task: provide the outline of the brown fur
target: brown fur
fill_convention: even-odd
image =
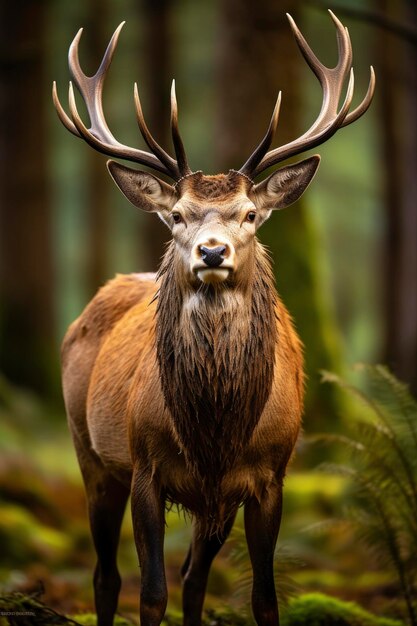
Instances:
[[[67,413],[87,491],[92,530],[98,556],[95,583],[97,610],[106,616],[101,623],[106,625],[115,608],[119,578],[112,560],[107,571],[106,561],[115,554],[119,526],[127,496],[131,492],[136,544],[142,567],[142,621],[147,624],[152,612],[153,584],[158,588],[158,620],[164,610],[163,567],[153,576],[151,563],[159,562],[164,520],[158,507],[174,503],[186,509],[197,519],[192,548],[184,566],[184,611],[196,617],[201,611],[202,596],[194,596],[193,584],[203,585],[210,562],[226,538],[239,504],[246,503],[248,541],[260,560],[254,563],[258,578],[273,551],[279,526],[282,481],[300,429],[303,400],[302,349],[288,314],[276,292],[269,258],[255,236],[256,229],[270,214],[269,206],[264,209],[250,181],[234,172],[208,178],[198,173],[181,181],[176,191],[161,186],[161,195],[168,208],[161,207],[161,215],[173,232],[173,239],[163,259],[159,275],[137,274],[117,277],[102,288],[68,332],[62,347],[63,385]],[[229,251],[225,261],[233,267],[221,281],[196,279],[202,262],[199,256],[201,241],[211,245],[226,241]],[[155,178],[148,183],[143,173],[136,187],[133,178],[121,169],[121,183],[129,185],[128,196],[141,206],[141,194],[152,194],[149,211],[162,203]],[[181,223],[174,226],[171,211],[181,214]],[[266,531],[268,543],[254,547]],[[247,221],[248,213],[255,211],[257,223]],[[112,171],[116,180],[121,166]],[[269,190],[262,193],[270,204]],[[111,583],[111,597],[104,589]]]
[[[261,247],[257,244],[257,251],[251,284],[246,287],[248,304],[247,309],[236,310],[224,304],[231,294],[210,286],[202,286],[200,306],[184,313],[181,289],[175,275],[175,249],[172,245],[165,258],[161,271],[161,285],[157,311],[157,351],[161,382],[165,400],[183,448],[187,466],[201,484],[201,502],[198,508],[207,518],[216,519],[216,508],[221,498],[219,490],[223,478],[249,442],[271,392],[275,355],[276,333],[275,312],[276,296],[269,264]]]
[[[226,310],[221,295],[207,288],[205,308],[181,319],[181,297],[173,280],[172,246],[168,251],[161,272],[158,303],[152,302],[157,284],[140,275],[120,276],[102,288],[80,318],[71,326],[62,348],[64,377],[77,371],[76,381],[64,390],[73,432],[84,435],[84,444],[92,448],[115,476],[129,484],[132,464],[131,454],[147,458],[167,489],[169,499],[210,520],[209,527],[223,523],[232,507],[254,493],[259,496],[276,475],[283,475],[298,432],[302,407],[303,385],[301,351],[286,310],[276,296],[268,260],[261,246],[257,244],[257,280],[248,288],[250,296],[248,310]],[[73,411],[71,397],[77,395],[77,408]],[[155,415],[161,415],[156,426],[150,427]],[[75,415],[81,404],[84,408],[79,419]],[[94,357],[85,358],[93,350]]]
[[[205,175],[201,172],[194,173],[192,176],[181,181],[178,185],[182,194],[186,191],[191,192],[197,199],[210,200],[221,198],[222,202],[231,196],[248,190],[251,185],[249,179],[243,176],[238,171],[230,170],[229,174]]]

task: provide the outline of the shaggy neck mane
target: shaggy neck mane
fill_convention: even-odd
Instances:
[[[260,418],[272,386],[276,337],[275,306],[277,297],[270,263],[264,248],[256,241],[253,272],[248,284],[243,287],[227,285],[217,289],[204,285],[196,292],[191,292],[177,276],[174,243],[168,248],[160,270],[161,285],[158,297],[157,316],[157,350],[162,386],[166,404],[171,413],[190,471],[201,480],[203,496],[209,509],[213,507],[219,491],[222,477],[233,465],[248,442]]]

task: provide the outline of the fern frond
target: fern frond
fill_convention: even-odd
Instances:
[[[345,513],[345,517],[352,524],[356,537],[365,543],[379,561],[392,566],[398,579],[406,603],[410,624],[417,626],[416,590],[417,586],[417,474],[417,403],[411,395],[407,386],[400,382],[383,366],[361,366],[369,381],[368,387],[363,391],[347,383],[337,376],[327,372],[323,373],[323,380],[337,385],[361,400],[373,414],[374,418],[360,421],[353,426],[351,436],[330,436],[316,437],[316,441],[326,441],[340,445],[350,453],[351,464],[321,464],[320,470],[348,477],[353,488],[356,498]]]
[[[406,498],[412,498],[412,504],[414,511],[412,517],[417,517],[417,403],[410,394],[407,386],[399,381],[383,366],[369,366],[361,365],[360,368],[367,372],[368,376],[373,382],[371,395],[364,392],[344,381],[337,375],[327,372],[322,372],[322,380],[336,384],[358,398],[372,410],[377,422],[361,422],[360,427],[364,431],[367,427],[374,430],[370,442],[373,448],[377,448],[379,443],[384,455],[390,456],[395,455],[398,459],[393,458],[392,467],[396,467],[395,475],[391,476],[391,482],[396,482],[398,488],[405,495],[406,490],[410,491]],[[354,443],[349,437],[340,442],[360,451],[365,442],[361,440]],[[397,470],[402,470],[407,487],[397,475]],[[409,436],[404,431],[404,420],[406,424]],[[373,438],[378,436],[378,442]],[[388,463],[384,463],[387,470]],[[389,445],[382,445],[384,442]]]
[[[410,393],[408,386],[400,381],[383,365],[372,366],[363,366],[373,384],[371,388],[375,401],[381,406],[386,408],[389,412],[391,420],[394,420],[394,424],[399,423],[406,426],[410,437],[410,441],[415,450],[417,450],[417,402]],[[417,463],[415,456],[414,459]]]
[[[365,466],[368,475],[390,501],[395,501],[397,508],[401,509],[409,527],[411,533],[417,537],[417,512],[416,483],[410,466],[403,454],[401,444],[383,424],[366,422],[360,424],[356,429],[361,440],[353,451],[360,453],[358,461]]]
[[[331,532],[337,532],[345,529],[350,526],[350,522],[346,519],[340,518],[327,518],[329,519],[322,520],[318,522],[315,522],[303,528],[302,531],[303,532],[316,535],[320,535]]]

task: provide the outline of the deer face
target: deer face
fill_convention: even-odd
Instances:
[[[286,207],[296,201],[302,194],[315,174],[320,160],[317,155],[301,162],[281,169],[270,175],[267,179],[256,185],[247,177],[232,170],[227,175],[205,176],[198,172],[184,178],[177,185],[172,186],[150,174],[131,169],[112,161],[108,163],[110,173],[119,188],[134,205],[144,210],[157,213],[171,231],[176,247],[176,257],[182,275],[190,285],[197,288],[202,284],[225,284],[229,286],[243,283],[250,272],[256,232],[270,215],[272,210]]]
[[[198,175],[187,180],[183,193],[166,218],[176,244],[177,257],[182,265],[184,277],[198,289],[199,283],[212,284],[226,283],[230,285],[241,281],[251,255],[256,227],[256,207],[245,192],[246,182],[242,176],[227,176],[205,177]]]

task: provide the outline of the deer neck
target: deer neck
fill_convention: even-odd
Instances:
[[[176,274],[175,249],[171,245],[161,266],[157,313],[157,350],[161,381],[166,404],[172,416],[190,470],[200,478],[211,493],[222,477],[230,469],[249,440],[258,421],[271,391],[273,375],[276,335],[275,308],[277,296],[269,260],[262,246],[256,241],[253,265],[248,284],[217,289],[208,286],[193,292],[183,287]]]

